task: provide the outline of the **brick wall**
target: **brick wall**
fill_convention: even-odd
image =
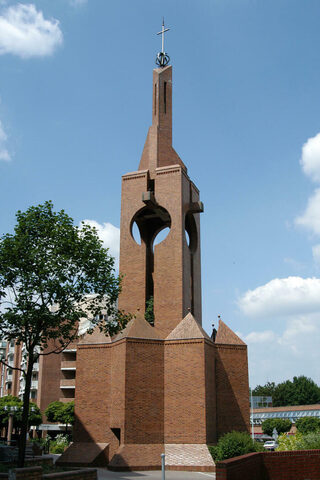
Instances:
[[[19,468],[10,470],[8,474],[0,474],[0,478],[11,480],[97,480],[97,469],[90,469],[74,470],[42,475],[42,467],[28,467],[26,468]]]
[[[216,463],[216,480],[279,480],[320,480],[320,450],[308,450],[306,451],[265,452],[245,455]]]
[[[249,394],[247,352],[247,347],[244,345],[232,345],[216,344],[216,381],[217,403],[217,429],[218,437],[225,433],[235,430],[244,431],[249,431],[250,427]]]
[[[109,423],[110,407],[110,344],[100,344],[96,345],[79,345],[77,353],[77,365],[76,388],[74,436],[77,442],[106,442],[106,431]]]
[[[205,391],[205,372],[204,349],[204,340],[181,340],[179,341],[166,341],[165,348],[165,381],[164,385],[165,399],[165,443],[206,443],[206,414]]]
[[[216,480],[266,480],[262,476],[262,472],[263,458],[260,453],[252,453],[250,454],[226,460],[222,462],[218,462],[216,465]]]
[[[42,478],[42,468],[38,466],[39,467],[29,467],[13,469],[9,471],[9,475],[8,476],[9,480],[41,480]]]
[[[83,469],[81,470],[74,470],[49,474],[47,474],[42,476],[42,480],[97,480],[97,470],[95,469]]]
[[[124,443],[150,444],[148,443],[161,444],[164,440],[164,425],[163,421],[164,405],[164,354],[163,341],[139,340],[128,339],[126,353],[126,390],[125,394],[126,424]]]
[[[320,480],[320,450],[306,450],[304,451],[270,452],[263,453],[263,472],[266,479],[277,480]]]
[[[215,368],[215,347],[206,340],[204,344],[205,354],[205,391],[206,413],[206,443],[208,444],[215,443],[217,439],[216,436],[216,391]]]

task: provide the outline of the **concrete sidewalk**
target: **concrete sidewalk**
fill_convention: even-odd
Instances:
[[[156,480],[162,480],[162,471],[152,471],[130,472],[113,472],[102,468],[98,468],[98,480],[147,480],[151,479]],[[213,472],[197,472],[175,471],[165,471],[165,480],[215,480],[217,475]]]

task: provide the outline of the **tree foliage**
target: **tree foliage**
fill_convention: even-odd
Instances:
[[[301,376],[297,377],[293,377],[293,380],[287,380],[276,385],[274,382],[269,382],[262,386],[258,385],[253,391],[253,395],[263,395],[272,396],[272,402],[273,406],[307,405],[320,403],[320,388],[312,379],[305,376]]]
[[[74,425],[74,401],[69,402],[65,403],[60,401],[54,401],[49,404],[45,411],[45,415],[46,415],[49,422],[58,422],[64,424],[67,432],[67,425]]]
[[[9,411],[13,417],[13,426],[16,428],[21,428],[22,424],[22,420],[23,402],[17,397],[9,395],[0,398],[0,425],[7,428],[9,417]],[[36,426],[42,424],[42,417],[41,412],[38,406],[30,401],[29,408],[29,418],[28,422],[29,426]],[[11,410],[11,407],[15,407],[17,410]]]
[[[314,417],[305,417],[298,419],[295,424],[298,431],[304,434],[308,433],[313,432],[319,431],[319,435],[320,433],[320,418]]]
[[[152,325],[154,325],[154,299],[152,295],[146,302],[145,319],[147,321]]]
[[[276,429],[278,434],[284,433],[290,431],[292,424],[292,422],[288,419],[274,418],[270,418],[262,422],[262,431],[267,435],[272,436],[274,428]]]
[[[262,446],[256,442],[254,442],[248,433],[244,432],[233,431],[222,436],[215,447],[209,447],[210,452],[213,457],[215,461],[219,461],[253,452],[263,450]]]
[[[79,228],[73,225],[73,220],[62,210],[56,213],[51,202],[31,207],[25,212],[18,211],[14,234],[5,234],[0,239],[0,337],[8,341],[14,340],[17,344],[25,344],[27,361],[25,370],[20,368],[25,378],[23,423],[19,454],[19,467],[24,465],[25,438],[27,429],[32,368],[39,355],[60,352],[77,337],[78,322],[82,318],[91,318],[92,329],[97,325],[108,334],[112,335],[125,326],[129,317],[116,310],[116,302],[120,289],[120,278],[115,275],[114,260],[103,247],[94,228],[84,224]],[[107,321],[101,313],[103,309],[107,314]],[[50,345],[55,344],[50,351],[45,351]],[[2,363],[8,366],[7,360],[2,358]]]
[[[283,434],[279,436],[278,441],[278,446],[277,450],[280,451],[303,450],[307,450],[320,449],[320,436],[319,432],[311,432],[304,434],[298,431],[295,435],[289,435]]]
[[[275,382],[268,382],[263,386],[259,385],[255,387],[256,388],[252,390],[252,395],[255,396],[274,396],[274,393],[276,385]]]

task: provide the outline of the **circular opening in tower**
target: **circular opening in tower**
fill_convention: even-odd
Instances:
[[[131,230],[131,234],[133,238],[138,245],[141,245],[141,237],[139,228],[136,222],[134,221],[132,224]]]
[[[153,206],[151,207],[147,206],[138,211],[134,216],[131,221],[130,229],[132,238],[136,241],[137,244],[145,243],[148,248],[153,249],[154,246],[162,242],[166,238],[170,231],[171,223],[171,218],[169,213],[165,208],[158,206]]]

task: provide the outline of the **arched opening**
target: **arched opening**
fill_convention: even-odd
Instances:
[[[139,228],[136,222],[134,221],[132,225],[131,232],[133,238],[138,245],[141,245],[141,237],[140,233]]]
[[[130,228],[132,237],[138,244],[144,243],[146,248],[146,303],[154,294],[153,278],[154,264],[154,246],[157,245],[165,239],[170,232],[171,222],[171,218],[169,212],[162,207],[156,205],[154,206],[146,206],[137,212],[132,219]]]
[[[197,226],[194,217],[193,213],[187,212],[185,219],[185,235],[187,244],[189,248],[190,256],[190,301],[191,313],[194,313],[194,301],[195,296],[194,273],[194,253],[197,249],[198,241]]]
[[[160,231],[159,231],[154,239],[153,244],[153,248],[157,245],[161,243],[168,235],[170,231],[170,229],[169,227],[165,227]]]

